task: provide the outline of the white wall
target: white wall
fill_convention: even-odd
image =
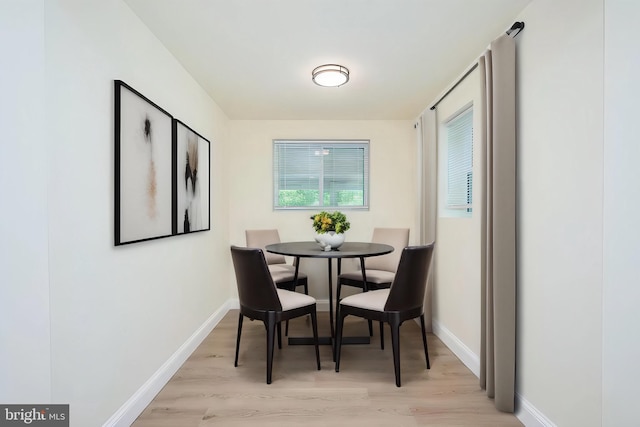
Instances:
[[[602,349],[603,354],[603,427],[634,426],[638,424],[637,400],[637,389],[640,382],[640,342],[636,331],[640,321],[640,311],[637,304],[640,299],[640,232],[637,224],[640,210],[640,170],[637,165],[640,154],[637,127],[639,111],[638,104],[640,65],[637,42],[640,38],[640,29],[637,24],[640,17],[640,3],[634,0],[605,0],[604,18],[605,30],[604,104],[605,110],[604,133],[604,254],[603,331]]]
[[[51,330],[52,401],[71,404],[72,426],[101,425],[124,404],[229,297],[230,258],[228,253],[226,171],[224,148],[228,138],[228,120],[216,105],[122,1],[103,1],[59,0],[45,4],[46,109],[48,126],[44,138],[48,151],[46,177],[48,184],[49,230],[49,263]],[[212,177],[212,231],[117,247],[113,247],[114,99],[113,79],[123,80],[211,141]]]
[[[410,227],[410,242],[417,242],[417,150],[413,125],[413,121],[231,121],[232,140],[229,153],[230,171],[229,193],[233,195],[230,199],[230,243],[245,246],[245,229],[277,228],[282,241],[312,240],[313,234],[312,223],[309,217],[318,210],[273,211],[272,140],[301,138],[314,139],[370,139],[370,211],[343,210],[352,224],[346,235],[348,241],[370,241],[373,227]],[[309,274],[310,292],[319,299],[328,298],[327,281],[327,264],[325,260],[308,259],[302,261],[301,267]],[[349,263],[342,263],[345,269],[350,267]]]
[[[456,217],[447,213],[445,208],[446,180],[446,135],[445,122],[473,103],[474,139],[474,155],[473,168],[474,180],[479,180],[483,172],[480,144],[481,130],[479,71],[475,70],[461,82],[437,107],[438,137],[438,214],[436,230],[435,283],[433,290],[433,314],[434,330],[444,342],[453,336],[464,344],[467,355],[462,353],[452,345],[452,349],[461,358],[470,357],[465,362],[472,371],[478,373],[480,348],[480,290],[481,284],[480,245],[481,241],[480,202],[483,198],[481,185],[477,184],[473,186],[473,211],[470,217]]]
[[[0,55],[2,59],[0,86],[0,121],[2,132],[0,147],[0,307],[0,403],[49,402],[51,395],[48,261],[47,250],[47,154],[49,147],[46,133],[41,125],[44,119],[44,0],[11,0],[3,2],[0,17]]]
[[[558,426],[600,426],[602,418],[602,358],[603,206],[603,0],[534,0],[517,19],[526,22],[525,30],[518,37],[518,184],[518,301],[517,386],[520,396]]]

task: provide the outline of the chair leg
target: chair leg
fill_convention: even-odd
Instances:
[[[384,350],[384,322],[380,321],[379,324],[380,337],[381,349]]]
[[[369,336],[372,337],[373,337],[373,333],[372,320],[368,320]]]
[[[267,330],[267,384],[271,384],[272,380],[272,370],[274,349],[274,345],[276,325],[274,313],[268,313],[266,322]]]
[[[400,324],[399,319],[393,317],[390,321],[392,342],[394,365],[396,382],[396,386],[399,387],[401,386],[400,361],[399,334],[399,330]]]
[[[423,313],[420,317],[422,333],[423,343],[426,362],[427,369],[430,369],[430,362],[428,353],[428,349],[426,335],[426,330],[425,325],[424,314]]]
[[[277,338],[278,348],[281,349],[282,349],[282,337],[281,322],[278,322],[277,325]]]
[[[343,313],[342,315],[340,307],[338,304],[337,311],[338,311],[337,316],[336,343],[334,356],[335,366],[335,372],[339,372],[342,338],[344,319]]]
[[[288,336],[289,326],[289,320],[286,320],[285,325],[285,336]]]
[[[316,311],[315,309],[312,313],[311,311],[311,317],[313,333],[315,349],[317,364],[317,370],[321,370],[321,368],[319,352],[318,333],[317,328],[317,318]]]
[[[238,361],[239,349],[241,334],[243,321],[243,317],[242,313],[239,314],[238,325],[237,334],[236,351],[235,356],[234,367],[238,367]]]

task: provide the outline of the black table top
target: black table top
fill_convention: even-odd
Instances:
[[[266,245],[265,249],[269,252],[289,256],[319,258],[354,258],[376,256],[391,253],[395,248],[390,245],[377,243],[359,242],[344,242],[338,249],[334,249],[330,251],[324,251],[317,242],[307,241],[309,242],[288,242]]]

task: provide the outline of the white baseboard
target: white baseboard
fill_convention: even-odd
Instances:
[[[436,320],[433,318],[432,325],[433,333],[461,360],[463,364],[469,368],[478,378],[480,374],[480,360],[478,355],[477,355],[459,339],[450,331]]]
[[[127,427],[131,425],[183,364],[226,314],[230,309],[239,309],[239,302],[237,298],[230,299],[207,319],[187,340],[118,410],[104,423],[102,427]],[[328,300],[317,300],[317,311],[328,311]]]
[[[318,299],[316,302],[316,307],[317,311],[328,312],[329,310],[329,304],[328,299]]]
[[[202,342],[230,309],[234,308],[234,300],[229,300],[208,318],[187,340],[125,403],[121,408],[106,421],[103,427],[129,427],[143,411],[194,351]],[[240,305],[235,301],[236,308]]]
[[[450,331],[434,319],[432,324],[434,333],[461,361],[466,366],[478,377],[480,372],[480,361],[478,356]],[[520,394],[516,393],[516,407],[515,416],[527,427],[557,427],[551,421]]]
[[[516,409],[515,416],[527,427],[557,427],[550,420],[522,396],[516,392]]]
[[[239,308],[239,299],[230,299],[207,319],[192,335],[140,388],[123,406],[106,421],[103,427],[129,427],[171,378],[226,314],[231,309]],[[433,319],[433,332],[475,375],[479,377],[480,364],[478,356],[470,350],[467,346],[445,327]],[[516,393],[516,417],[527,427],[557,427],[550,420],[522,396]],[[317,311],[328,311],[328,300],[317,300]]]

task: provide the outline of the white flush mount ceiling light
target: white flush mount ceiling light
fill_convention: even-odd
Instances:
[[[312,79],[316,85],[327,87],[335,87],[343,85],[349,81],[349,70],[343,66],[335,64],[326,64],[315,68],[312,72]]]

